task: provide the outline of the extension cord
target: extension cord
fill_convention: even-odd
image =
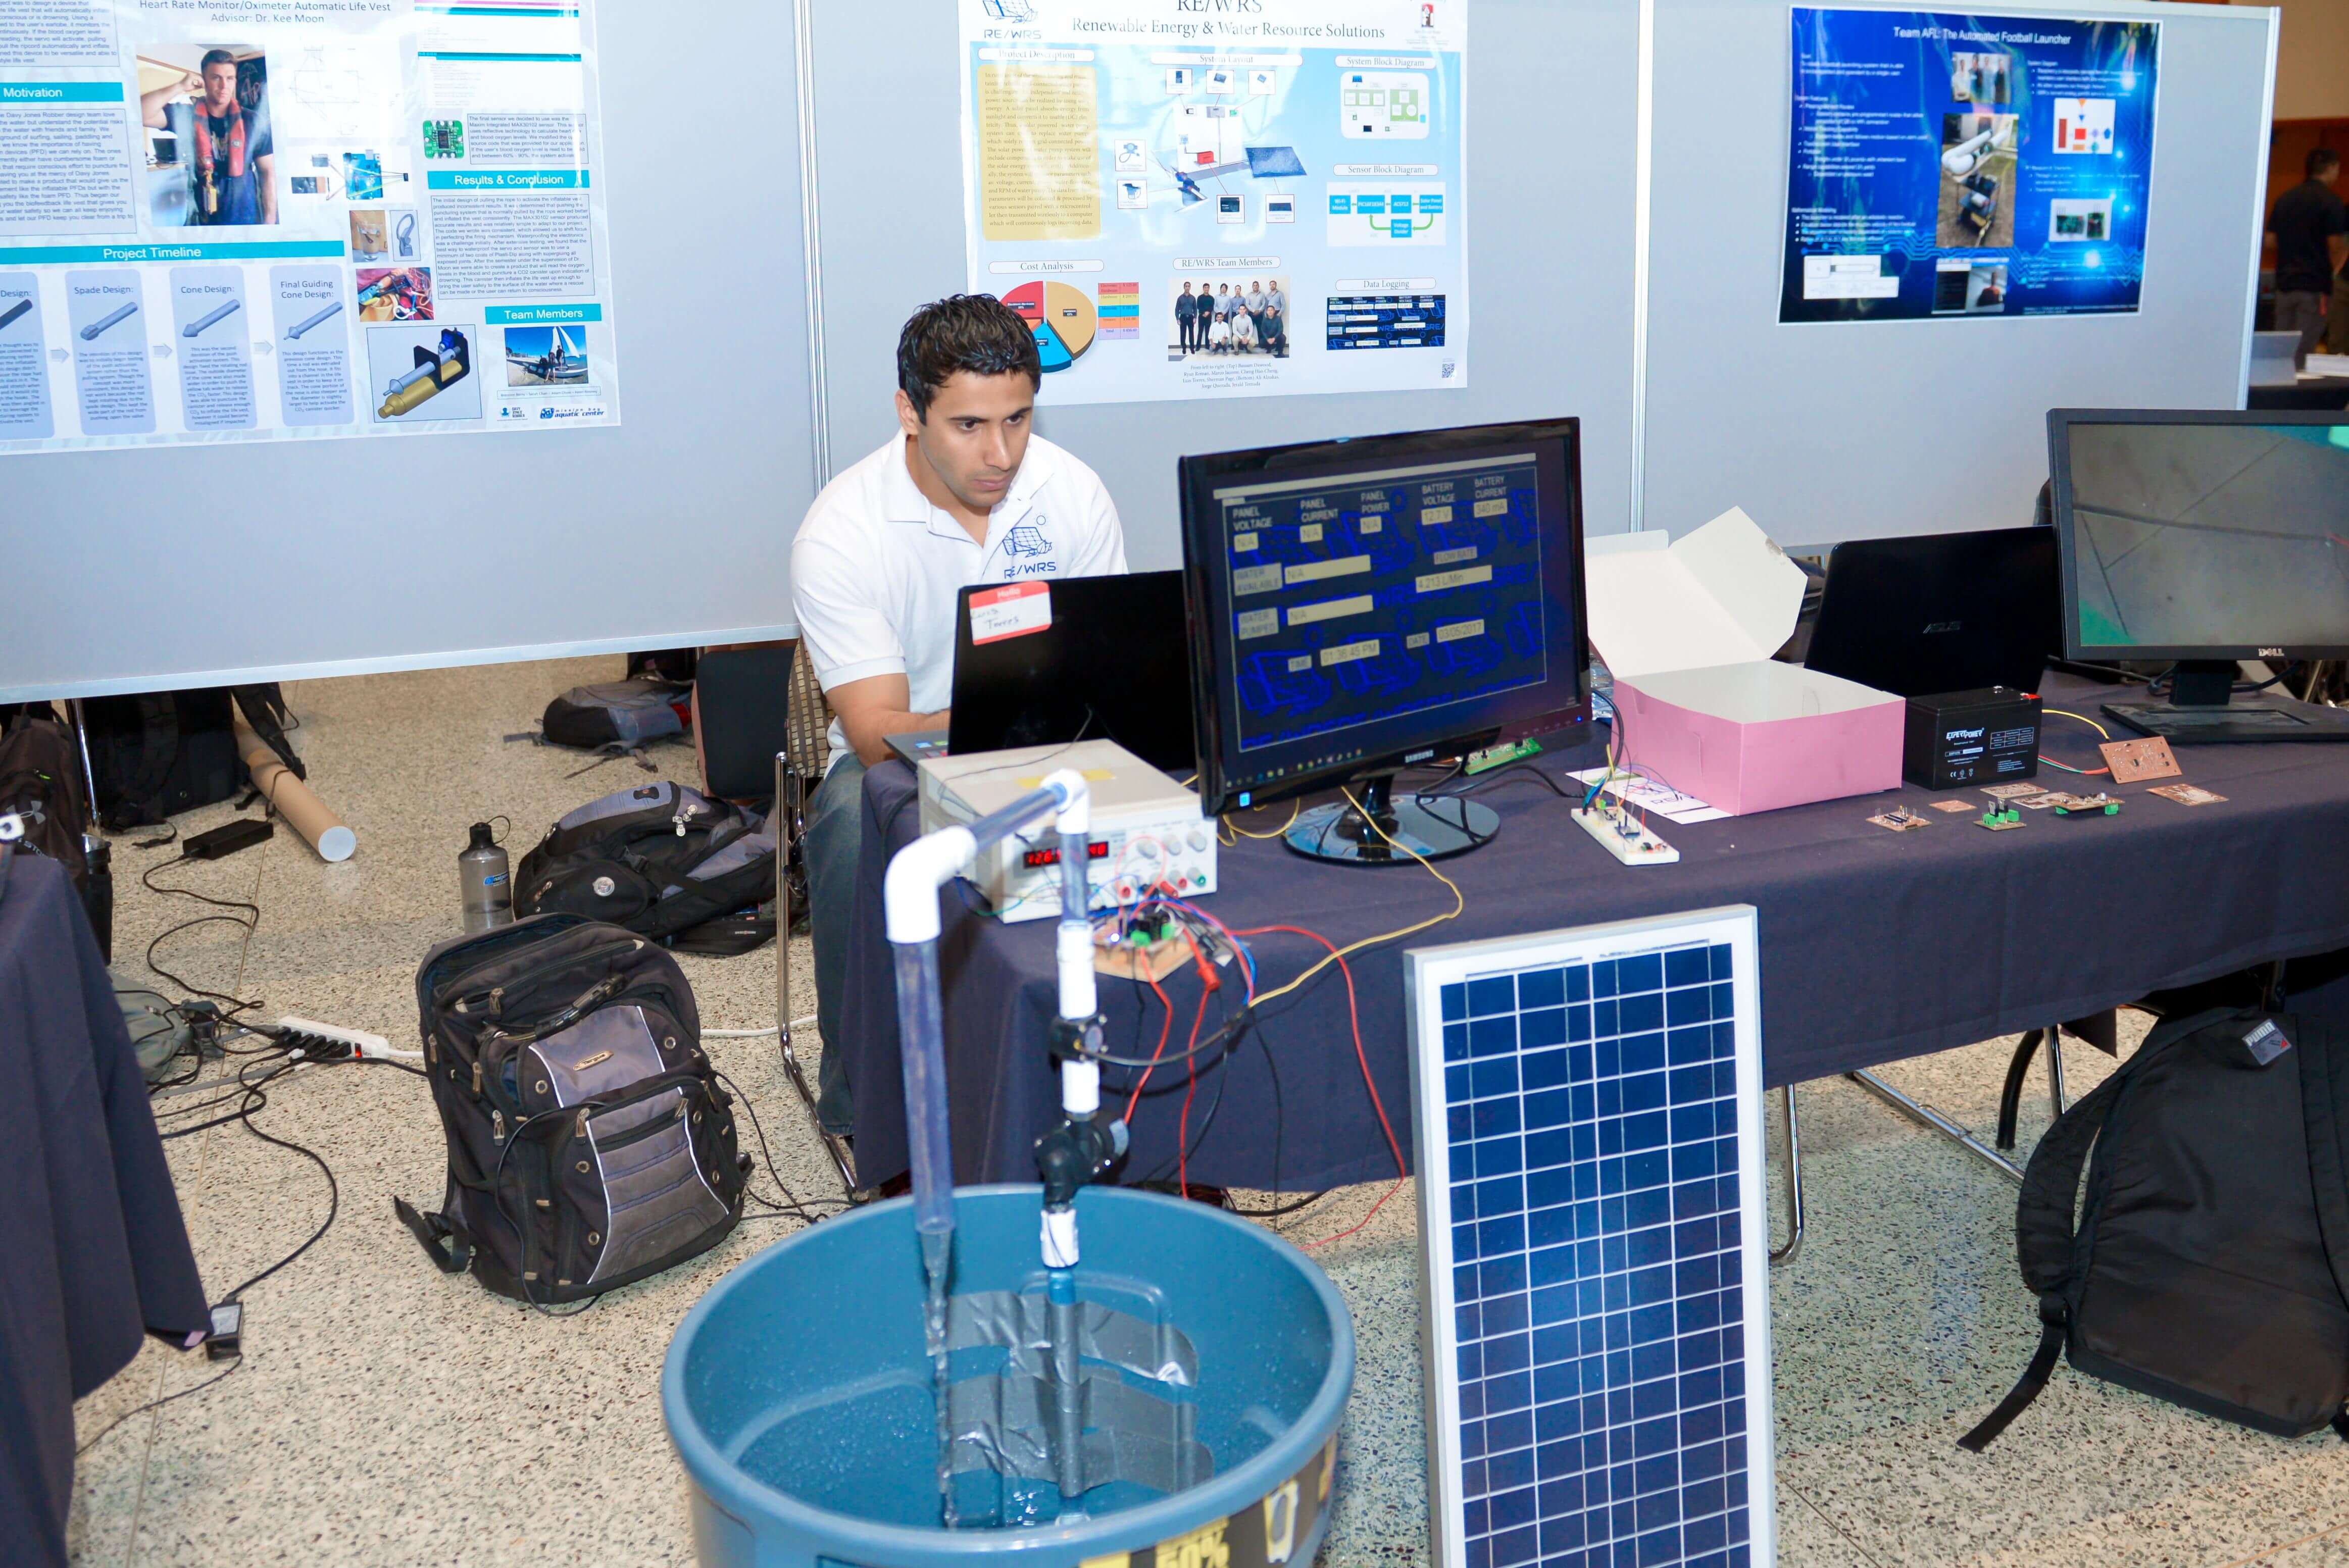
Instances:
[[[312,1037],[318,1040],[347,1047],[354,1057],[370,1059],[419,1062],[423,1059],[422,1052],[393,1049],[385,1037],[368,1032],[347,1028],[291,1016],[280,1016],[275,1026],[283,1034]],[[294,1047],[297,1054],[313,1055],[297,1045]]]
[[[1571,813],[1574,820],[1623,864],[1637,866],[1668,864],[1679,861],[1680,852],[1648,828],[1633,820],[1620,807],[1603,807],[1593,809],[1577,809]]]

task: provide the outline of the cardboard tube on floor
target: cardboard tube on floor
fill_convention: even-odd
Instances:
[[[355,834],[305,784],[286,769],[272,748],[240,719],[233,725],[240,755],[247,767],[254,785],[283,818],[328,862],[350,859],[356,849]]]

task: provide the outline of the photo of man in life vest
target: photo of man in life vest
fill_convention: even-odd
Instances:
[[[149,130],[150,211],[157,227],[265,225],[278,222],[278,202],[266,93],[266,62],[260,50],[219,46],[204,49],[193,69],[141,56],[141,80],[168,79],[140,94],[142,123]]]

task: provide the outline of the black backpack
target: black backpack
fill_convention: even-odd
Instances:
[[[24,712],[0,728],[0,813],[17,816],[24,830],[19,847],[60,861],[74,882],[103,954],[111,961],[112,897],[109,846],[92,832],[78,750],[71,732],[54,719]]]
[[[686,951],[722,954],[750,951],[773,936],[773,913],[759,907],[774,897],[777,845],[767,819],[665,779],[608,795],[565,814],[521,860],[513,881],[516,915],[562,911],[613,923]]]
[[[84,709],[97,792],[97,816],[112,830],[163,822],[179,812],[232,799],[250,784],[233,727],[237,714],[267,743],[298,779],[307,773],[285,736],[291,718],[276,684],[88,698]]]
[[[630,748],[686,730],[690,710],[691,683],[667,680],[652,673],[618,682],[573,687],[551,701],[542,717],[543,738],[551,744],[591,749],[610,746]]]
[[[422,1213],[397,1198],[394,1211],[445,1274],[470,1271],[491,1290],[542,1306],[591,1297],[663,1270],[717,1245],[740,1219],[749,1161],[738,1152],[732,1107],[700,1045],[695,998],[674,958],[645,937],[573,915],[549,914],[439,944],[422,961],[416,982],[426,1068],[448,1146],[447,1186],[440,1212]]]
[[[1960,1446],[1978,1452],[2037,1396],[2064,1352],[2077,1370],[2216,1418],[2279,1436],[2299,1438],[2327,1425],[2349,1435],[2349,1162],[2344,1162],[2344,1127],[2349,1125],[2349,1062],[2320,1019],[2250,1008],[2209,1010],[2159,1024],[2126,1064],[2054,1124],[2032,1156],[2017,1212],[2018,1254],[2024,1283],[2039,1295],[2043,1339],[2022,1380]],[[2089,1181],[2075,1229],[2074,1213],[2084,1162]]]

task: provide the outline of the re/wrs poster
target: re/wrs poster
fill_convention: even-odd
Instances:
[[[1781,320],[1789,323],[2133,313],[2145,279],[2158,81],[2158,23],[2012,15],[1797,7],[1792,11],[1793,108]]]
[[[1034,325],[1046,372],[1044,401],[1082,403],[1463,387],[1468,371],[1464,64],[1467,0],[958,0],[969,287],[1001,297]]]
[[[546,428],[616,423],[618,396],[590,0],[0,0],[0,453],[229,440]]]

